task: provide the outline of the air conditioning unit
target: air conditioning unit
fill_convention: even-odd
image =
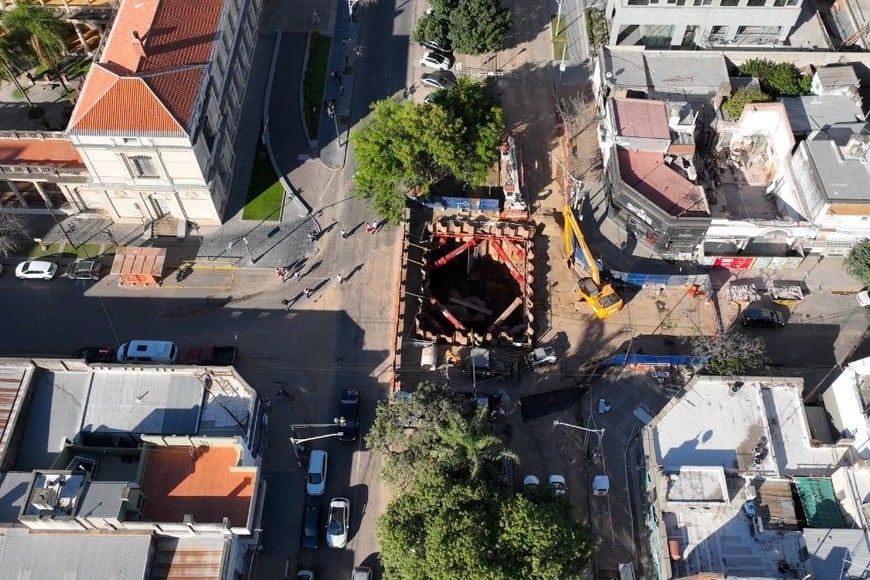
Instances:
[[[49,511],[53,511],[58,504],[59,496],[58,491],[52,487],[36,489],[31,496],[31,505],[38,510]]]

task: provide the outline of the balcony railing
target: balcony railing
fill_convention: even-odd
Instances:
[[[0,139],[5,139],[20,140],[24,139],[37,140],[70,140],[63,131],[27,131],[5,130],[0,130]]]

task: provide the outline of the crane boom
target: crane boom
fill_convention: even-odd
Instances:
[[[564,231],[565,247],[565,252],[567,260],[573,260],[576,255],[574,244],[581,250],[581,259],[589,275],[597,286],[601,285],[600,273],[595,260],[587,244],[577,221],[570,206],[564,206],[563,211],[563,215],[565,223]]]
[[[563,210],[564,246],[566,257],[569,267],[573,269],[573,265],[578,258],[584,266],[588,276],[579,278],[577,292],[593,309],[598,318],[605,318],[618,311],[623,307],[623,301],[609,283],[602,284],[599,269],[577,221],[570,206],[565,206]],[[576,249],[580,250],[579,255]]]

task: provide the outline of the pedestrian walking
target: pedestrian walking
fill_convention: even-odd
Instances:
[[[308,242],[313,244],[315,240],[316,236],[317,235],[313,232],[311,232],[307,234]]]
[[[371,232],[370,232],[373,236],[376,232],[378,227],[378,223],[377,221],[373,221],[371,225]]]
[[[287,397],[288,393],[282,388],[284,387],[281,387],[277,389],[276,393],[276,397],[278,398]]]
[[[281,267],[277,267],[276,270],[276,276],[283,281],[284,277],[286,273],[286,269]]]
[[[343,274],[339,273],[338,275],[337,273],[337,280],[339,285],[343,284],[344,278]]]
[[[313,290],[309,288],[306,288],[302,290],[306,298],[310,298],[313,293]]]
[[[296,270],[293,275],[294,279],[298,281],[301,280],[301,272],[300,270]]]
[[[339,96],[343,96],[344,92],[344,86],[342,85],[340,85],[339,90]]]
[[[285,298],[285,299],[282,300],[282,304],[288,312],[290,311],[291,307],[291,302],[290,300]]]
[[[264,405],[267,411],[272,409],[272,402],[268,398],[264,398]]]
[[[340,235],[342,239],[346,239],[348,236],[348,232],[344,229],[343,228],[340,232]]]
[[[372,234],[374,233],[374,229],[373,228],[370,224],[366,224],[365,231],[367,233]]]

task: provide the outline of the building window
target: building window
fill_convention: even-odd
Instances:
[[[734,7],[738,6],[739,0],[721,0],[720,6],[727,7]]]
[[[159,178],[160,176],[156,163],[152,157],[139,155],[140,156],[130,156],[127,158],[134,177],[139,178]]]
[[[729,27],[722,25],[716,25],[718,26],[713,26],[711,29],[711,34],[718,35],[723,35],[727,33],[727,28]]]
[[[766,0],[748,0],[747,5],[747,6],[752,7],[764,7],[766,4]]]

